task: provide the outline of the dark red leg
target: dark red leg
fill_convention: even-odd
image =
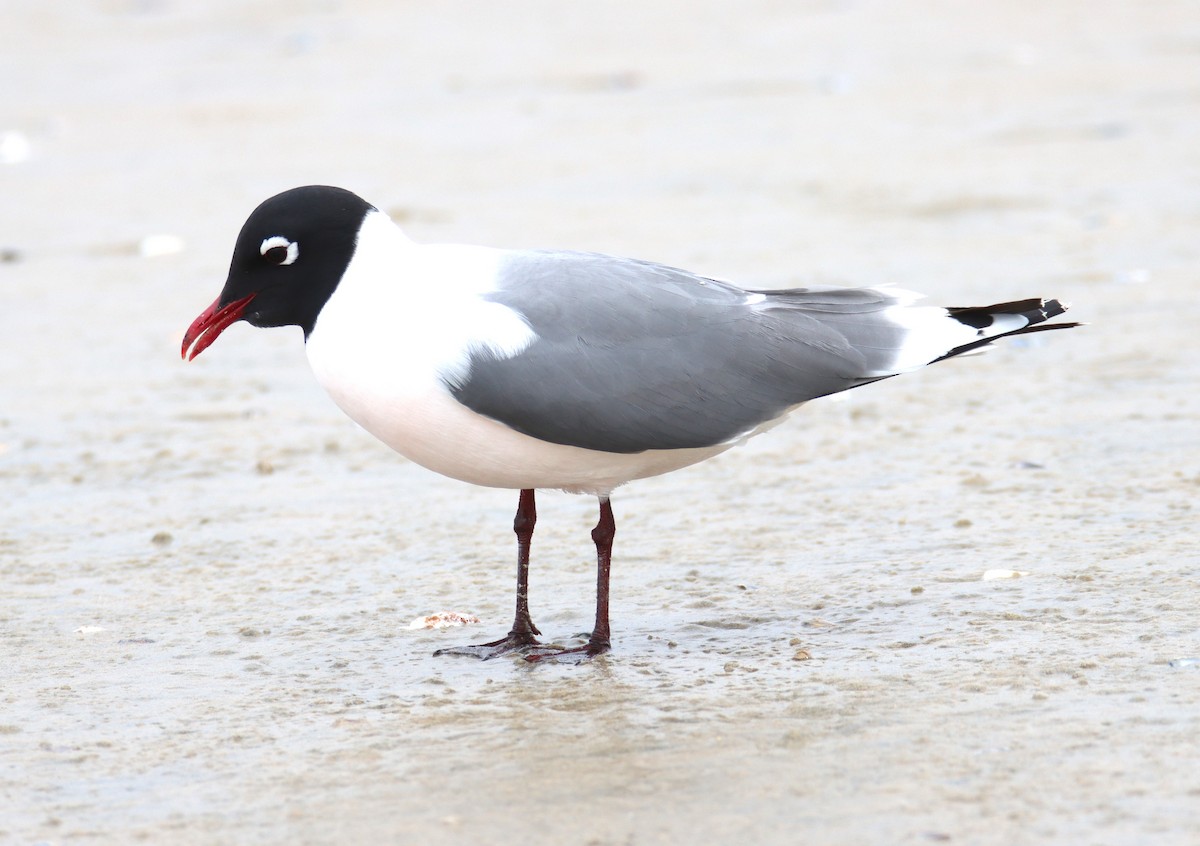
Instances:
[[[610,650],[609,599],[609,588],[612,544],[615,536],[615,522],[608,497],[601,497],[599,521],[591,534],[597,553],[597,579],[595,624],[587,643],[581,646],[567,649],[559,649],[543,646],[537,647],[538,651],[525,657],[527,661],[559,660],[580,662]]]
[[[516,605],[513,627],[506,637],[492,642],[437,650],[434,655],[466,655],[486,660],[513,651],[540,645],[535,636],[541,634],[531,619],[528,604],[528,575],[531,540],[536,521],[536,511],[534,489],[523,489],[520,493],[519,505],[514,521],[514,529],[518,542]]]

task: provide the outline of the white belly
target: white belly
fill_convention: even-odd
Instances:
[[[356,390],[351,379],[335,378],[313,362],[314,373],[341,409],[366,430],[410,460],[443,475],[478,485],[515,489],[532,488],[562,489],[572,492],[605,495],[624,482],[668,472],[703,460],[727,449],[729,444],[700,449],[656,450],[633,454],[615,454],[544,442],[515,431],[491,419],[475,414],[438,386],[415,395],[383,397],[374,392]]]

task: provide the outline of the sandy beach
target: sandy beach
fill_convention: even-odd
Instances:
[[[604,846],[663,844],[1194,844],[1200,836],[1200,355],[1200,12],[1192,2],[700,2],[480,2],[99,0],[76,4],[0,3],[0,502],[0,842],[18,844],[460,843]],[[342,185],[381,207],[419,241],[585,249],[655,260],[755,287],[899,284],[953,307],[1045,295],[1068,301],[1084,328],[1035,336],[808,405],[786,424],[708,463],[616,490],[612,653],[580,667],[433,657],[435,648],[501,636],[511,620],[516,492],[468,487],[406,462],[346,420],[311,377],[298,330],[233,327],[195,363],[179,361],[183,330],[220,291],[238,228],[261,199],[310,182]],[[592,623],[594,499],[541,493],[531,579],[532,616],[551,639],[568,639]],[[410,620],[442,610],[478,615],[479,626],[410,630]]]

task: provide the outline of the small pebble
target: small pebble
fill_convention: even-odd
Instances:
[[[0,132],[0,164],[10,165],[25,162],[32,156],[32,146],[27,136],[19,131],[8,131]]]
[[[811,653],[805,649],[801,649],[796,651],[792,658],[793,661],[806,661],[811,659]]]
[[[1114,280],[1117,284],[1128,285],[1144,285],[1150,282],[1152,277],[1151,273],[1148,269],[1142,268],[1133,268],[1119,272],[1114,276]]]
[[[1029,576],[1031,574],[1026,571],[1020,571],[1005,569],[988,569],[982,575],[982,580],[987,581],[991,580],[1010,579]]]
[[[169,532],[161,531],[154,534],[151,539],[152,543],[159,546],[165,546],[170,544],[173,540],[173,536]]]
[[[186,242],[181,237],[170,234],[153,234],[144,237],[139,241],[137,249],[139,255],[145,258],[152,258],[180,253],[186,248]]]
[[[1188,658],[1181,658],[1172,660],[1168,662],[1170,667],[1177,668],[1182,668],[1200,666],[1200,658],[1190,657]]]
[[[409,623],[407,628],[411,630],[428,629],[440,629],[480,623],[480,619],[475,615],[458,612],[443,611],[416,618]]]

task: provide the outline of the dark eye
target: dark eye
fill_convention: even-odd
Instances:
[[[260,253],[265,259],[274,264],[281,265],[290,265],[298,259],[299,253],[298,243],[281,236],[271,236],[263,240],[260,246]]]

